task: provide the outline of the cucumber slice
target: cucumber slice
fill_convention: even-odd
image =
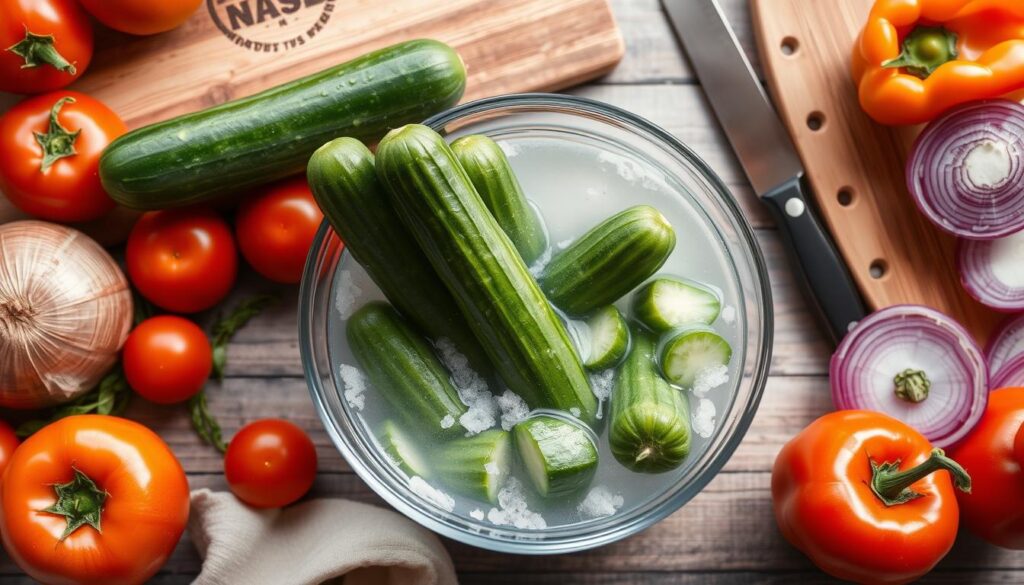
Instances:
[[[509,474],[511,466],[511,436],[509,432],[498,429],[492,429],[471,437],[460,438],[450,441],[443,446],[434,465],[435,476],[448,487],[465,495],[496,504],[498,493]]]
[[[671,382],[685,388],[692,388],[696,380],[702,373],[714,368],[728,365],[732,356],[732,349],[727,341],[710,328],[696,325],[676,333],[661,346],[660,362],[665,378]]]
[[[610,305],[602,309],[587,320],[590,337],[590,352],[584,364],[587,369],[593,371],[600,371],[614,366],[625,356],[629,343],[629,331],[626,321],[615,306]]]
[[[579,491],[591,482],[596,472],[598,457],[596,445],[590,435],[578,425],[550,416],[543,415],[530,418],[517,424],[514,431],[518,453],[523,461],[535,489],[544,497],[565,495]]]
[[[645,285],[634,295],[633,308],[635,316],[645,325],[656,332],[662,332],[689,324],[700,323],[709,325],[716,320],[721,310],[721,296],[718,291],[706,285],[688,279],[661,277]]]
[[[410,477],[419,476],[425,479],[430,479],[430,467],[419,451],[417,443],[402,430],[394,421],[386,420],[381,426],[379,438],[380,444],[391,461]]]

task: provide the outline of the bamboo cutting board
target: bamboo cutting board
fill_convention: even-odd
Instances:
[[[956,239],[933,226],[918,210],[905,185],[905,162],[918,128],[888,128],[875,123],[860,109],[856,88],[850,73],[850,60],[856,38],[874,0],[751,0],[754,25],[767,81],[777,107],[800,152],[819,209],[868,304],[874,309],[905,303],[928,305],[958,319],[983,343],[1002,317],[971,299],[960,285],[956,262]]]

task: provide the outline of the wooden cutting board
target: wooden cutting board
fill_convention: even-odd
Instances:
[[[558,90],[601,75],[615,66],[624,54],[624,44],[607,0],[205,0],[190,20],[176,30],[149,37],[134,37],[105,30],[98,32],[96,56],[87,73],[72,88],[91,94],[112,107],[134,128],[251,94],[315,72],[378,48],[414,38],[434,38],[447,42],[458,51],[467,65],[468,81],[464,101],[507,93]],[[0,201],[0,222],[12,218],[7,201]],[[1,96],[0,105],[11,102],[10,96]]]
[[[936,228],[921,214],[905,188],[905,162],[918,128],[890,128],[874,123],[859,107],[856,88],[850,73],[850,60],[856,38],[874,0],[751,0],[753,20],[765,73],[774,101],[800,152],[819,209],[868,304],[874,309],[905,303],[928,305],[959,319],[983,344],[1002,316],[980,305],[965,293],[958,280],[955,238]]]

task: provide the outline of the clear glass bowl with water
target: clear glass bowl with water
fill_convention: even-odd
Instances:
[[[496,551],[535,554],[563,553],[596,547],[639,532],[675,511],[697,494],[720,470],[740,442],[756,411],[767,378],[772,340],[772,306],[766,268],[752,230],[725,185],[703,161],[670,134],[633,114],[596,101],[563,95],[523,94],[480,100],[454,108],[425,122],[450,140],[469,134],[485,134],[500,142],[529,198],[539,205],[551,236],[552,252],[565,245],[564,235],[579,235],[612,213],[636,204],[651,204],[663,211],[675,227],[680,243],[661,272],[702,280],[722,289],[725,309],[719,331],[734,347],[730,382],[708,394],[716,409],[714,429],[703,436],[695,432],[690,456],[678,470],[657,476],[636,475],[608,466],[593,482],[627,494],[626,505],[610,516],[588,519],[562,514],[542,530],[497,526],[460,504],[452,512],[440,508],[410,489],[408,478],[390,462],[373,437],[374,413],[353,410],[345,399],[338,366],[350,356],[344,338],[344,320],[339,309],[339,289],[357,287],[360,303],[382,297],[325,222],[319,231],[308,259],[300,295],[300,348],[311,396],[329,435],[355,472],[384,500],[411,519],[449,538]],[[610,458],[605,438],[600,449],[603,461]]]

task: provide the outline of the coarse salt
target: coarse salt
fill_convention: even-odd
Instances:
[[[528,504],[522,484],[515,478],[510,478],[504,487],[499,491],[497,508],[491,508],[486,517],[491,523],[501,526],[513,526],[520,529],[530,529],[535,530],[547,528],[547,523],[541,515],[528,509]]]
[[[694,432],[703,438],[709,438],[713,433],[715,429],[715,419],[716,409],[714,404],[711,400],[704,398],[700,398],[691,418]]]
[[[481,522],[486,516],[484,512],[480,509],[474,509],[468,514],[473,518]]]
[[[442,429],[447,429],[452,427],[456,422],[454,418],[450,413],[444,417],[440,420],[440,425]]]
[[[585,518],[599,518],[613,515],[624,503],[623,495],[614,493],[606,486],[600,485],[594,487],[589,491],[584,499],[577,507],[577,511]]]
[[[536,278],[540,276],[552,258],[553,253],[553,249],[550,245],[544,251],[534,262],[528,269],[531,275]]]
[[[365,405],[365,392],[367,385],[366,379],[361,371],[356,367],[346,364],[339,364],[339,373],[344,389],[344,397],[351,408],[358,410],[362,410]]]
[[[736,309],[731,305],[726,305],[722,310],[720,315],[722,319],[725,323],[730,324],[734,323],[736,319]]]
[[[451,496],[442,491],[435,488],[418,476],[414,476],[409,479],[409,489],[422,498],[434,504],[440,508],[448,512],[453,512],[455,505],[455,501]]]
[[[453,383],[462,401],[467,407],[467,411],[459,417],[459,422],[467,431],[467,435],[473,435],[496,426],[498,419],[498,404],[489,390],[486,380],[477,374],[470,366],[468,360],[448,338],[439,338],[435,344],[441,359],[451,374]]]
[[[727,383],[729,379],[728,372],[728,367],[724,365],[719,365],[704,369],[697,375],[692,389],[695,394],[702,395],[715,388]]]
[[[510,390],[506,389],[501,396],[496,397],[496,401],[501,413],[500,417],[503,430],[511,430],[513,426],[528,416],[530,411],[529,407],[521,397]]]
[[[354,281],[351,274],[348,270],[343,270],[339,272],[337,284],[337,292],[335,300],[335,306],[339,314],[342,319],[348,319],[354,311],[355,306],[363,291]]]

